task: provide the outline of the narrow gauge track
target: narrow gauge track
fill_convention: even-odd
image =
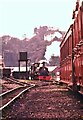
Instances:
[[[22,96],[19,100],[15,102],[14,106],[10,107],[10,108],[3,111],[3,115],[2,118],[4,119],[8,119],[10,118],[14,120],[18,120],[23,119],[23,120],[32,119],[41,120],[45,119],[56,120],[54,119],[61,120],[78,120],[82,120],[82,111],[81,107],[82,105],[79,100],[78,100],[73,96],[68,91],[67,87],[63,85],[63,86],[61,85],[51,84],[43,82],[40,83],[40,80],[37,85],[39,86],[34,89],[33,89],[27,93]]]
[[[7,80],[14,83],[24,86],[25,85],[29,85],[29,84],[24,82],[20,82],[16,79],[12,78],[4,78]]]
[[[21,95],[28,90],[36,86],[34,85],[36,84],[32,85],[32,84],[28,86],[18,87],[14,89],[13,89],[1,94],[0,97],[2,97],[2,107],[1,105],[0,110],[2,110],[6,108],[8,106],[14,101],[18,98],[21,96],[19,95]]]
[[[1,93],[3,93],[14,88],[15,88],[23,86],[29,86],[29,84],[28,83],[24,83],[12,78],[4,78],[3,80],[2,78],[0,85],[1,83],[2,89]]]

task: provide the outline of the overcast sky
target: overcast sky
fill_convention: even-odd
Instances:
[[[46,25],[52,27],[60,28],[62,30],[67,30],[70,24],[71,24],[72,16],[73,8],[74,10],[76,0],[0,0],[0,36],[5,35],[10,35],[15,37],[22,38],[24,33],[25,35],[26,33],[26,37],[31,37],[33,34],[34,28],[37,27]]]

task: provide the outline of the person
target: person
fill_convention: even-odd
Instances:
[[[38,78],[38,69],[39,63],[34,63],[32,67],[31,65],[31,80],[39,79]]]
[[[32,81],[34,79],[34,75],[33,66],[31,66],[31,68],[30,75]]]
[[[45,66],[45,62],[41,63],[43,64],[41,68],[40,66],[39,73],[39,75],[42,76],[48,76],[49,74],[48,68],[46,67]]]

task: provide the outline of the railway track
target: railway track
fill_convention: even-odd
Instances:
[[[68,93],[68,88],[65,86],[53,84],[46,82],[41,82],[39,81],[36,88],[29,91],[27,94],[27,91],[25,95],[24,93],[22,98],[21,96],[19,100],[14,103],[14,105],[8,109],[4,109],[3,114],[3,120],[6,119],[10,119],[8,118],[14,119],[18,118],[19,119],[37,119],[39,120],[44,118],[47,119],[56,119],[61,120],[61,118],[65,120],[67,120],[69,117],[72,120],[81,120],[82,118],[82,108],[81,110],[82,105],[80,101],[75,98],[69,91]]]
[[[32,85],[32,84],[28,86],[26,86],[18,87],[5,92],[1,94],[0,93],[0,97],[2,100],[2,104],[0,108],[0,111],[6,108],[7,107],[18,98],[25,92],[34,87],[35,87],[35,84]]]
[[[22,82],[12,78],[3,78],[5,79],[0,79],[0,85],[2,86],[1,93],[0,94],[8,91],[9,90],[19,87],[24,86],[29,86],[29,84],[27,83]]]
[[[14,101],[18,98],[21,96],[19,95],[21,95],[28,90],[36,86],[46,86],[50,84],[45,82],[46,83],[37,85],[35,84],[28,84],[24,82],[20,82],[14,79],[9,78],[5,78],[6,81],[11,83],[15,83],[21,85],[21,86],[11,89],[6,91],[1,94],[0,95],[1,100],[2,98],[2,103],[0,107],[0,110],[2,110],[6,108],[8,106]],[[41,81],[41,83],[42,83],[42,82]],[[59,89],[58,88],[58,90],[59,90]]]
[[[5,78],[6,80],[12,82],[16,84],[23,85],[21,86],[29,85],[29,84],[24,82],[20,82],[16,79],[12,78]]]

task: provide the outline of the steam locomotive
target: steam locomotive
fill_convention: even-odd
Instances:
[[[46,81],[51,80],[51,75],[50,77],[48,69],[49,68],[45,67],[45,62],[41,63],[43,64],[41,68],[39,65],[39,63],[35,63],[32,67],[31,65],[31,75],[30,73],[31,79],[36,80],[42,80]]]
[[[76,2],[76,7],[74,11],[73,12],[73,18],[72,16],[73,21],[74,21],[72,25],[71,24],[63,39],[60,45],[60,81],[67,84],[69,86],[75,91],[78,91],[82,93],[83,95],[83,1],[81,2]]]

